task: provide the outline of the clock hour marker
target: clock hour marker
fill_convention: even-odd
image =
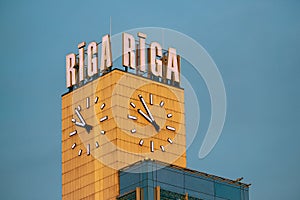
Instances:
[[[163,153],[164,151],[165,153],[165,149],[164,146],[160,146],[160,147]]]
[[[166,126],[166,129],[173,131],[177,130],[175,128],[170,126]]]
[[[149,97],[150,105],[153,105],[153,96],[150,92]]]
[[[140,146],[142,146],[144,142],[142,139],[141,139],[139,143]]]
[[[134,103],[130,102],[130,105],[134,108],[136,108],[136,105]]]
[[[173,144],[173,141],[169,138],[166,140],[171,144]]]
[[[76,133],[77,135],[77,130],[74,131],[69,134],[70,137],[75,135]]]
[[[76,121],[73,117],[71,120],[74,124]]]
[[[103,103],[100,108],[101,108],[102,111],[105,106],[105,103]]]
[[[150,151],[153,152],[154,152],[154,142],[152,141],[150,141]]]
[[[88,96],[86,99],[86,108],[88,109],[90,106],[90,98]]]
[[[166,115],[168,116],[166,117],[171,118],[172,116],[172,114],[170,113]]]
[[[80,111],[81,110],[81,106],[79,105],[78,104],[77,110]]]
[[[81,156],[82,152],[81,148],[78,152],[78,156]]]
[[[136,133],[136,129],[132,129],[131,132],[132,133]]]
[[[100,121],[101,122],[102,122],[108,119],[108,116],[105,116],[101,118]]]
[[[94,101],[95,105],[98,101],[98,96],[96,96]]]
[[[96,140],[95,145],[95,147],[98,148],[99,146],[99,144]]]
[[[90,144],[87,144],[87,155],[90,155]]]
[[[74,149],[76,147],[76,143],[74,143],[71,148]]]
[[[128,118],[133,120],[137,120],[137,117],[129,115],[128,114]]]
[[[106,132],[104,130],[101,130],[100,132],[103,136]]]
[[[165,106],[164,105],[164,101],[161,101],[160,104],[161,107]]]

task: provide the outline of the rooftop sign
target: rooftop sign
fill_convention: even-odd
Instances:
[[[170,83],[179,85],[180,81],[180,56],[177,55],[175,48],[168,48],[168,52],[163,52],[162,46],[157,42],[151,42],[150,44],[146,44],[147,35],[138,31],[137,35],[138,39],[136,41],[133,35],[126,33],[122,33],[122,65],[126,68],[126,72],[128,68],[135,70],[137,75],[143,75],[147,74],[147,78],[154,77],[159,79],[164,83]],[[93,77],[101,73],[103,74],[111,70],[113,65],[110,36],[108,34],[102,37],[102,42],[98,43],[94,42],[89,43],[87,47],[85,42],[78,43],[78,55],[71,53],[66,56],[66,87],[70,88],[84,81],[85,79]],[[97,50],[99,45],[101,45],[101,52]]]

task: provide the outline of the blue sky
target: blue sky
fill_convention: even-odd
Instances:
[[[82,41],[100,41],[101,36],[109,32],[109,18],[112,17],[112,35],[133,28],[154,26],[173,29],[186,34],[193,38],[207,50],[217,65],[223,78],[227,94],[227,115],[225,125],[219,141],[211,153],[205,159],[198,159],[198,153],[203,137],[200,131],[188,152],[188,167],[194,169],[234,179],[241,176],[245,177],[245,182],[253,184],[250,190],[250,199],[300,199],[299,189],[300,149],[299,141],[300,97],[299,91],[300,79],[300,20],[300,1],[257,0],[249,1],[219,0],[221,1],[188,1],[180,2],[144,1],[105,1],[0,1],[1,71],[0,75],[1,93],[1,131],[0,198],[5,199],[61,199],[61,96],[65,91],[65,55],[76,50],[77,44]],[[202,80],[191,76],[195,84],[201,85]]]

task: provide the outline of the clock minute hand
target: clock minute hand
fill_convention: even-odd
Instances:
[[[86,124],[86,123],[80,113],[76,108],[75,111],[75,112],[78,117],[80,120],[82,125],[85,126]]]

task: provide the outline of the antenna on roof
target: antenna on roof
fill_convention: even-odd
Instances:
[[[164,29],[162,29],[162,49],[164,49]]]
[[[109,34],[111,37],[112,27],[112,19],[110,15],[110,30]]]

